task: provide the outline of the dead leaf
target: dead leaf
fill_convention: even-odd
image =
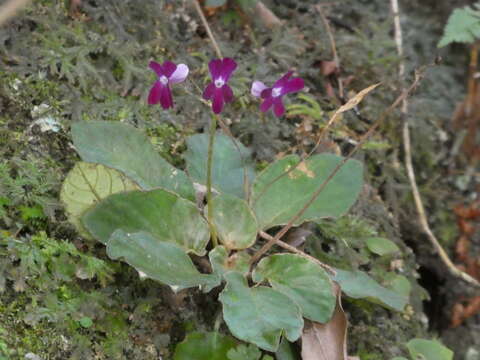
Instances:
[[[464,320],[477,314],[480,313],[480,296],[478,296],[467,300],[465,305],[459,302],[455,304],[452,311],[451,322],[451,327],[456,327],[462,324]]]
[[[328,76],[335,73],[338,73],[339,69],[338,69],[336,64],[335,61],[327,61],[323,60],[322,62],[321,60],[320,66],[321,72],[323,76]]]
[[[305,161],[303,161],[297,166],[297,170],[301,171],[302,172],[308,176],[306,177],[314,178],[315,176],[315,175],[311,169],[309,169]]]
[[[352,109],[356,106],[362,101],[365,96],[381,84],[382,83],[378,83],[373,85],[372,85],[362,90],[358,93],[345,104],[338,109],[335,113],[335,115],[345,112]]]
[[[480,262],[478,258],[471,255],[470,244],[474,242],[474,234],[478,233],[479,225],[480,209],[478,201],[468,205],[461,204],[455,207],[454,212],[457,217],[457,224],[460,231],[460,235],[455,245],[456,259],[462,263],[457,265],[457,267],[471,276],[476,279],[480,279]],[[456,327],[462,324],[468,318],[480,313],[480,296],[476,296],[472,298],[461,298],[455,304],[452,309],[450,324],[451,327]]]
[[[292,246],[296,247],[297,248],[301,247],[306,241],[306,240],[309,236],[313,234],[313,231],[310,229],[308,224],[304,224],[304,225],[297,227],[292,230],[287,234],[285,242]]]
[[[333,87],[331,83],[328,81],[325,85],[327,95],[331,98],[335,98],[335,92]]]
[[[339,286],[335,284],[335,291],[337,295],[337,305],[333,315],[329,322],[324,324],[308,321],[306,321],[302,336],[302,348],[301,352],[302,360],[348,360],[346,342],[348,321],[341,305],[341,292]]]
[[[283,25],[283,22],[268,8],[260,1],[258,1],[255,8],[256,14],[256,15],[262,22],[266,27],[271,28]]]

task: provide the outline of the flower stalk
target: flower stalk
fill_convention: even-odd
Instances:
[[[206,195],[207,199],[207,218],[210,230],[212,242],[215,248],[218,244],[216,228],[213,221],[213,214],[212,189],[212,177],[213,155],[213,150],[215,138],[217,122],[216,114],[211,119],[209,133],[209,139],[207,161],[207,181],[206,179],[207,193]]]

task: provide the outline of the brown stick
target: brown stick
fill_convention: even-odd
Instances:
[[[330,44],[332,51],[332,55],[337,69],[340,70],[340,62],[337,51],[336,46],[335,40],[329,22],[324,13],[323,8],[321,4],[317,4],[316,7],[317,11],[318,11],[326,29],[329,38]],[[339,89],[339,93],[341,99],[344,95],[343,86],[342,80],[338,77],[337,77]]]
[[[219,58],[223,58],[222,52],[221,51],[214,37],[210,27],[201,8],[201,6],[199,2],[199,0],[193,0],[194,5],[197,12],[200,17],[203,24],[206,29],[208,35],[214,49],[216,53]]]
[[[276,245],[278,245],[289,251],[299,255],[315,263],[323,268],[330,273],[335,276],[336,272],[333,268],[328,265],[323,263],[316,258],[310,255],[309,255],[293,246],[290,245],[282,241],[278,240]],[[260,235],[261,237],[267,240],[272,240],[273,238],[272,236],[262,231],[261,230]]]
[[[405,156],[405,164],[409,181],[411,186],[415,204],[419,218],[420,223],[422,228],[443,262],[451,274],[459,278],[476,287],[480,287],[480,283],[475,279],[466,273],[458,269],[453,263],[433,233],[428,223],[425,209],[417,185],[412,160],[409,126],[407,118],[408,112],[408,101],[405,97],[402,102],[401,112],[404,118],[403,131],[403,141]],[[391,0],[391,5],[394,18],[395,38],[398,55],[403,58],[403,47],[401,26],[399,16],[399,11],[398,0]],[[399,65],[399,78],[403,83],[405,75],[405,66],[402,58]]]

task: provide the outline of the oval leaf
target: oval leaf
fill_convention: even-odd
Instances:
[[[189,256],[177,245],[172,243],[160,241],[150,234],[145,232],[132,233],[128,233],[122,230],[117,230],[112,235],[107,244],[107,253],[111,259],[117,259],[121,258],[130,265],[140,272],[141,276],[153,279],[170,286],[175,292],[187,288],[201,286],[208,287],[215,286],[219,284],[217,277],[210,274],[202,274],[196,269]]]
[[[261,358],[262,354],[258,347],[252,344],[247,345],[241,344],[234,349],[229,350],[227,356],[228,360],[258,360]],[[262,360],[266,360],[265,356]]]
[[[387,287],[400,294],[408,298],[410,295],[412,286],[409,280],[405,276],[391,272],[387,272],[383,278],[383,282]]]
[[[251,199],[256,217],[260,227],[264,230],[276,225],[284,225],[305,206],[315,192],[329,176],[338,164],[342,162],[343,158],[332,154],[320,154],[311,157],[300,165],[294,170],[272,183],[276,178],[296,165],[301,160],[295,155],[290,155],[270,165],[261,173],[256,178],[253,185]],[[317,198],[294,225],[299,225],[305,221],[326,218],[336,218],[346,213],[356,200],[361,190],[363,179],[362,164],[355,160],[348,160],[328,183]]]
[[[117,122],[95,121],[81,122],[72,124],[72,135],[75,148],[84,161],[102,164],[120,171],[139,184],[141,188],[148,190],[159,187],[175,192],[183,197],[194,200],[195,196],[193,185],[184,172],[175,168],[160,156],[155,150],[146,136],[134,127]]]
[[[244,249],[253,245],[256,240],[257,234],[257,223],[253,213],[249,207],[247,202],[237,197],[225,194],[221,194],[213,199],[213,221],[216,227],[220,240],[228,249],[233,250]]]
[[[188,334],[184,341],[180,343],[176,346],[175,353],[173,359],[176,360],[223,360],[227,359],[227,353],[236,346],[236,341],[232,337],[213,332],[208,333],[195,332]]]
[[[408,301],[406,296],[401,295],[382,286],[366,274],[360,271],[348,271],[337,269],[334,270],[338,273],[332,279],[340,285],[342,291],[346,293],[349,296],[356,299],[363,298],[375,303],[380,304],[398,311],[403,311],[404,308]]]
[[[449,349],[437,341],[432,340],[418,339],[411,339],[406,345],[411,355],[412,359],[433,360],[453,360],[453,352]]]
[[[201,255],[205,254],[205,248],[209,240],[209,233],[207,223],[202,217],[196,205],[189,201],[182,198],[175,194],[162,189],[158,189],[150,191],[137,191],[115,194],[107,198],[85,213],[82,219],[83,223],[87,229],[96,239],[105,244],[113,232],[119,228],[129,233],[143,231],[151,233],[159,242],[163,241],[177,244],[186,251]]]
[[[60,198],[65,206],[66,212],[70,222],[75,225],[80,234],[85,237],[90,238],[90,234],[86,231],[81,222],[81,217],[84,212],[93,205],[112,194],[131,190],[135,190],[139,188],[136,184],[120,172],[102,165],[83,162],[78,162],[68,174],[63,183],[61,189]]]
[[[214,188],[220,192],[229,194],[244,198],[245,194],[244,184],[245,172],[250,185],[254,177],[254,170],[252,166],[251,152],[238,141],[236,142],[241,152],[240,154],[232,139],[222,134],[216,134],[213,151],[212,183]],[[208,144],[209,138],[208,134],[197,134],[187,138],[187,150],[185,153],[185,158],[189,175],[196,181],[204,185],[206,184],[207,172],[207,168]]]
[[[262,259],[254,271],[253,276],[253,281],[260,283],[266,278],[274,289],[284,294],[300,306],[303,316],[311,320],[324,323],[328,321],[331,317],[335,308],[336,300],[333,289],[333,284],[324,269],[305,258],[295,254],[277,254]]]
[[[227,283],[219,298],[223,305],[223,311],[224,319],[233,335],[240,339],[254,344],[267,351],[276,351],[283,333],[289,341],[295,341],[300,337],[303,326],[303,321],[299,307],[286,296],[276,290],[263,286],[249,288],[244,277],[237,272],[230,272],[224,275]]]
[[[374,238],[370,238],[366,239],[366,244],[369,250],[374,253],[379,255],[382,256],[398,252],[400,251],[399,247],[392,241],[388,239],[379,237],[372,237]]]
[[[284,338],[282,338],[281,342],[277,351],[275,354],[277,360],[297,360],[298,358],[296,354],[296,352],[292,347],[291,343],[289,342]]]

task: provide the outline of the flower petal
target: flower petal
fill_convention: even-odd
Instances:
[[[222,59],[213,59],[215,60],[211,60],[208,65],[211,76],[214,81],[219,77],[220,77],[222,70]]]
[[[251,90],[251,94],[255,97],[260,97],[263,90],[267,89],[268,88],[263,82],[259,81],[254,81],[252,84]]]
[[[156,81],[151,89],[149,93],[148,100],[148,104],[151,105],[157,104],[160,102],[160,98],[162,85],[159,81]]]
[[[216,88],[213,94],[212,109],[215,114],[219,114],[222,111],[224,103],[224,97],[222,89],[220,89]]]
[[[167,77],[168,78],[172,77],[171,76],[175,71],[177,67],[173,62],[169,61],[165,61],[162,65],[163,75]]]
[[[303,89],[304,87],[304,80],[300,78],[296,78],[289,80],[286,85],[282,87],[281,95],[287,94],[288,93],[297,92]]]
[[[160,102],[162,106],[163,109],[167,109],[173,107],[173,100],[171,92],[169,87],[167,86],[162,86],[160,94]]]
[[[281,97],[276,97],[278,98],[274,98],[273,102],[274,106],[274,113],[277,117],[281,117],[285,112],[285,108],[282,101]]]
[[[213,82],[210,82],[205,89],[203,93],[203,98],[206,100],[210,100],[212,97],[216,88]]]
[[[152,69],[159,77],[163,75],[163,70],[162,66],[158,63],[154,61],[150,61],[149,65],[150,69]]]
[[[173,84],[178,83],[179,83],[185,80],[188,75],[189,71],[189,69],[187,65],[183,64],[178,64],[175,71],[172,74],[169,79],[169,82]]]
[[[276,81],[272,87],[273,88],[275,88],[284,87],[287,83],[289,79],[293,73],[293,71],[288,71],[283,77]]]
[[[273,103],[273,97],[267,97],[262,103],[260,106],[260,110],[263,112],[265,112],[269,110]]]
[[[227,82],[237,66],[237,63],[231,58],[224,58],[222,61],[221,71],[220,76],[223,78],[225,82]]]
[[[226,103],[233,101],[234,95],[232,90],[229,85],[225,84],[222,88],[223,94],[223,98]]]

